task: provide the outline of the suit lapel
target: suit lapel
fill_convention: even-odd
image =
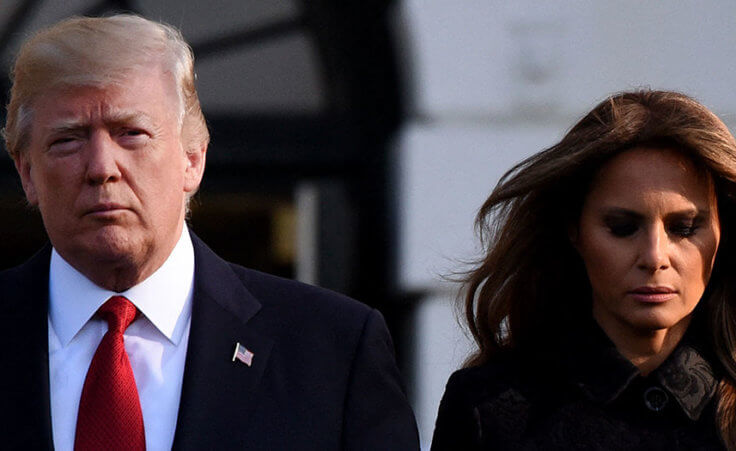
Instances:
[[[242,443],[246,431],[244,419],[250,415],[255,406],[254,394],[265,369],[273,342],[250,328],[246,323],[260,310],[260,304],[246,288],[228,264],[217,256],[192,233],[195,255],[195,277],[191,324],[179,411],[174,442],[174,449],[199,449],[208,448],[215,444],[221,449],[231,449]],[[252,366],[231,359],[237,341],[254,354]]]
[[[0,357],[4,371],[0,371],[0,398],[6,408],[0,409],[0,423],[5,431],[13,431],[4,438],[3,446],[12,449],[53,449],[52,441],[49,390],[48,345],[48,274],[51,246],[47,246],[22,266],[3,272],[0,276],[0,284],[3,288],[2,299],[3,307],[0,311]]]

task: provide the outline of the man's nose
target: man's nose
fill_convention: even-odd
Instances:
[[[654,272],[655,271],[669,268],[670,264],[669,253],[669,237],[663,224],[655,224],[642,236],[639,248],[639,253],[637,265],[641,269]]]
[[[109,134],[103,131],[97,131],[91,134],[86,153],[87,157],[86,164],[86,178],[89,183],[95,185],[99,185],[113,181],[118,180],[121,175],[117,159],[117,154],[120,150],[115,142]]]

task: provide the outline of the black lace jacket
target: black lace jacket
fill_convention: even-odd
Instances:
[[[449,380],[440,406],[431,451],[452,450],[704,450],[723,449],[714,420],[718,376],[714,359],[688,334],[663,364],[646,377],[640,375],[637,368],[617,352],[613,344],[596,325],[569,339],[563,349],[540,351],[538,356],[521,360],[512,353],[501,355],[483,366],[458,370]]]

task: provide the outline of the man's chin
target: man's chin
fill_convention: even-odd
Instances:
[[[119,227],[105,227],[83,234],[73,241],[68,238],[60,240],[52,240],[52,243],[62,256],[66,253],[76,260],[84,260],[84,266],[97,264],[101,265],[118,263],[123,264],[139,260],[145,252],[142,239]]]

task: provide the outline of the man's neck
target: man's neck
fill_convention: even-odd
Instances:
[[[125,291],[145,280],[160,268],[168,258],[181,237],[185,226],[182,219],[181,224],[169,235],[170,239],[163,243],[153,241],[140,243],[132,252],[128,251],[119,252],[112,246],[113,250],[106,250],[95,254],[83,249],[66,250],[55,247],[60,256],[81,273],[99,287],[118,293]]]

